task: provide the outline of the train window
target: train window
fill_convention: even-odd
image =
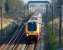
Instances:
[[[36,31],[37,27],[35,22],[32,22],[28,23],[28,31]]]

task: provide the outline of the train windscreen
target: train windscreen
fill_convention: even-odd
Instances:
[[[28,31],[36,31],[37,27],[36,22],[29,22],[28,25]]]

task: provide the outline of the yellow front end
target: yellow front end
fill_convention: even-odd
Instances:
[[[32,34],[32,36],[36,35],[40,35],[41,29],[41,25],[37,23],[37,25],[36,23],[37,27],[35,31],[29,31],[28,29],[28,25],[25,26],[26,37],[27,36],[31,36]],[[33,28],[32,27],[32,29],[33,29]]]

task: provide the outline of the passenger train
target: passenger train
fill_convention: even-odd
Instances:
[[[41,29],[41,24],[39,23],[42,23],[42,16],[40,12],[38,15],[35,15],[31,17],[31,18],[25,26],[25,30],[26,36],[29,38],[27,39],[31,39],[36,42],[40,39],[41,31],[42,27]]]

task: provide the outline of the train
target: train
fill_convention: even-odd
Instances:
[[[38,42],[36,41],[40,40],[40,38],[42,27],[41,25],[42,21],[42,17],[41,13],[37,13],[39,14],[37,15],[32,16],[30,20],[26,23],[25,27],[25,31],[26,35],[28,38],[28,39],[30,42],[29,38],[30,39],[35,42]]]

